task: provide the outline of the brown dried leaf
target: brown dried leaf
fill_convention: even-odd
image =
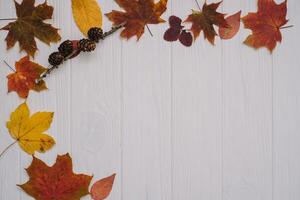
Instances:
[[[36,0],[23,0],[21,4],[15,1],[16,12],[17,16],[17,20],[11,23],[0,29],[9,31],[5,39],[7,43],[7,49],[13,48],[17,41],[19,42],[21,51],[26,51],[28,55],[33,57],[37,49],[35,37],[48,45],[52,42],[58,42],[61,38],[58,33],[58,29],[53,27],[49,24],[43,22],[44,20],[52,18],[53,11],[53,7],[46,4],[48,3],[46,2],[37,6],[34,6]]]
[[[119,6],[123,8],[125,12],[121,11],[117,11],[113,10],[112,12],[106,14],[110,21],[112,21],[114,25],[124,24],[124,29],[121,33],[121,37],[128,39],[136,35],[138,39],[143,35],[145,26],[148,24],[157,24],[165,22],[160,16],[166,11],[167,0],[161,0],[155,4],[153,0],[115,0]]]

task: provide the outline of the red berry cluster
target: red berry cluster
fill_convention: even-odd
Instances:
[[[179,40],[183,45],[188,47],[192,45],[193,38],[191,33],[184,29],[184,26],[182,26],[182,21],[179,17],[172,15],[174,16],[170,16],[169,21],[170,28],[165,32],[164,37],[165,40],[171,42]]]

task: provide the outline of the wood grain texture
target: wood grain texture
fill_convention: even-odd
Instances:
[[[246,48],[240,44],[249,33],[249,31],[243,30],[232,41],[223,41],[223,198],[227,200],[236,199],[250,200],[255,199],[259,199],[272,200],[272,55],[265,49],[255,50],[251,48]],[[238,9],[242,9],[243,13],[256,11],[256,1],[247,1],[247,2],[238,4],[233,7],[229,2],[224,2],[224,10],[229,10],[231,13]]]
[[[93,53],[87,53],[67,62],[46,79],[49,90],[41,93],[31,93],[28,102],[32,112],[42,110],[55,111],[54,121],[49,132],[55,137],[57,144],[50,152],[36,155],[52,165],[57,154],[72,153],[75,171],[94,175],[94,181],[117,172],[115,184],[109,199],[114,200],[300,200],[300,194],[300,134],[300,88],[300,58],[298,54],[300,28],[300,2],[296,0],[288,0],[288,17],[293,28],[283,30],[283,41],[274,51],[272,55],[265,49],[254,50],[242,44],[243,40],[251,32],[242,28],[238,35],[232,40],[222,41],[217,38],[214,47],[201,36],[190,49],[178,43],[166,43],[162,37],[169,24],[150,25],[153,37],[146,31],[138,43],[134,38],[127,41],[119,38],[118,33],[101,42]],[[31,199],[15,185],[28,179],[24,169],[31,161],[31,157],[27,155],[16,145],[0,159],[0,200],[27,200]],[[22,102],[15,93],[7,94],[5,77],[11,71],[2,64],[0,72],[1,79],[0,84],[0,151],[12,141],[5,126],[10,113]],[[73,21],[70,1],[48,0],[55,9],[53,24],[60,29],[62,39],[77,39],[83,37]],[[197,7],[195,0],[170,0],[168,6],[168,11],[163,16],[166,20],[172,13],[183,18]],[[225,13],[232,14],[239,10],[243,11],[242,15],[256,11],[256,1],[225,0],[219,10]],[[19,54],[17,46],[6,52],[5,42],[0,42],[1,60],[5,60],[12,65],[25,54]],[[48,46],[38,41],[39,52],[34,60],[47,66],[47,57],[52,51],[56,51],[58,44]],[[1,17],[13,17],[15,14],[13,2],[0,1],[0,9]],[[104,13],[119,8],[114,1],[98,0]],[[104,17],[104,30],[110,29],[111,23]],[[0,32],[3,41],[7,32]],[[200,5],[205,1],[199,0]],[[40,4],[44,0],[37,0]]]
[[[152,38],[145,28],[145,33],[138,43],[135,38],[122,42],[122,67],[123,73],[122,82],[123,88],[122,97],[123,101],[122,108],[122,182],[123,190],[122,197],[124,200],[137,199],[171,199],[171,123],[171,49],[169,45],[162,41],[162,33],[164,29],[162,25],[158,26],[148,26],[154,34]]]
[[[19,146],[15,145],[0,159],[0,178],[1,182],[0,191],[0,199],[20,199],[20,191],[15,187],[16,183],[19,183],[21,174],[20,171],[21,167]],[[16,108],[16,105],[19,105],[21,102],[16,94],[12,95],[7,95],[7,88],[6,75],[12,72],[9,68],[1,67],[0,74],[1,78],[0,85],[1,100],[0,111],[1,112],[0,117],[1,122],[0,127],[0,147],[1,151],[13,141],[10,136],[7,130],[6,126],[6,122],[10,116],[10,112]],[[1,54],[1,60],[5,59],[9,64],[13,65],[16,60],[14,56],[18,54],[18,50],[12,50],[12,52],[4,57]],[[6,15],[10,16],[14,16],[15,12],[12,5],[6,5],[4,1],[0,2],[0,7],[7,9]],[[6,52],[6,47],[3,42],[0,46],[1,52]],[[1,37],[5,37],[5,33],[1,33]]]
[[[289,200],[294,200],[299,199],[300,195],[299,184],[300,186],[300,176],[299,172],[300,166],[300,144],[299,146],[300,136],[299,132],[300,128],[300,89],[299,85],[300,63],[299,55],[297,50],[300,44],[298,37],[300,33],[300,20],[300,7],[298,1],[290,1],[288,4],[288,16],[290,20],[289,24],[293,24],[294,28],[284,31],[283,30],[284,38],[283,36],[284,41],[274,53],[273,58],[273,79],[274,83],[273,88],[273,141],[273,146],[274,192],[274,200],[280,200],[284,199]]]
[[[185,48],[179,43],[174,43],[172,56],[173,74],[173,145],[173,200],[179,200],[183,199],[187,200],[202,199],[221,200],[221,173],[222,168],[221,161],[222,126],[221,122],[222,112],[222,90],[221,82],[222,62],[221,58],[222,52],[220,41],[216,41],[216,45],[212,46],[207,40],[204,40],[203,33],[191,48]],[[191,8],[196,8],[195,1],[189,1],[184,4],[178,0],[173,2],[173,12],[180,16],[185,16],[189,13]]]
[[[71,102],[70,106],[71,136],[71,150],[73,157],[76,171],[80,171],[94,175],[93,182],[116,172],[117,176],[111,197],[113,199],[121,199],[121,132],[121,91],[122,85],[121,80],[121,42],[112,37],[108,37],[105,41],[100,42],[97,49],[92,53],[84,53],[71,61]],[[82,38],[83,36],[78,29],[72,21],[72,38]],[[104,1],[99,1],[100,5],[105,5],[105,11],[111,10],[114,2],[108,3],[104,3]],[[111,28],[109,23],[106,23],[103,28],[108,31]]]

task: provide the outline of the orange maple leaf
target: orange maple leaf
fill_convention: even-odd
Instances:
[[[113,22],[114,25],[124,24],[125,29],[121,33],[121,37],[128,39],[136,35],[138,39],[143,35],[145,26],[148,24],[157,24],[165,22],[160,16],[166,11],[167,0],[161,0],[155,4],[153,0],[115,0],[117,4],[125,10],[125,12],[113,10],[112,12],[106,14],[109,20]]]
[[[214,44],[214,40],[217,35],[216,30],[215,32],[214,25],[215,25],[219,27],[228,27],[226,20],[224,19],[225,15],[216,11],[219,6],[222,2],[221,0],[221,2],[208,4],[204,2],[204,4],[201,11],[197,11],[193,10],[192,12],[185,21],[186,22],[191,22],[192,24],[191,30],[193,34],[195,40],[200,34],[202,30],[204,33],[204,37],[208,39],[208,41],[212,44]]]
[[[244,42],[245,44],[257,49],[261,47],[267,47],[271,53],[276,46],[276,43],[282,41],[282,36],[280,30],[280,28],[288,22],[286,18],[287,10],[287,0],[280,4],[276,4],[273,0],[258,0],[258,11],[255,13],[250,13],[246,16],[242,18],[245,28],[252,30],[252,34],[248,36]]]
[[[27,194],[33,197],[37,200],[80,200],[80,198],[88,194],[89,194],[88,188],[90,184],[92,177],[87,175],[81,174],[74,174],[72,170],[72,161],[70,156],[68,154],[57,157],[56,162],[52,167],[47,166],[44,162],[33,156],[33,160],[31,164],[26,170],[30,178],[28,182],[24,184],[18,186],[22,188]]]
[[[27,98],[29,93],[29,90],[33,90],[38,92],[47,89],[45,82],[43,80],[38,83],[37,84],[36,80],[46,69],[38,64],[30,61],[29,56],[25,56],[15,63],[16,71],[12,73],[7,76],[8,80],[8,92],[14,91],[22,98]]]

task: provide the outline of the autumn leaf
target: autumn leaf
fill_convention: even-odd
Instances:
[[[91,195],[94,200],[102,200],[106,199],[109,195],[112,189],[112,188],[116,174],[114,174],[106,178],[100,180],[93,184],[92,188],[91,189]]]
[[[112,12],[106,14],[109,20],[113,22],[114,25],[124,24],[124,29],[121,33],[121,37],[128,39],[136,35],[138,39],[143,35],[146,24],[157,24],[165,22],[160,16],[166,11],[167,0],[161,0],[155,4],[153,0],[115,0],[119,6],[123,8],[126,12],[113,10]]]
[[[11,113],[10,118],[6,125],[9,132],[11,136],[15,141],[14,143],[18,143],[25,152],[29,154],[33,154],[37,151],[43,153],[50,149],[55,143],[54,139],[50,136],[44,133],[47,129],[48,130],[52,122],[53,116],[53,112],[38,112],[30,116],[30,111],[26,103],[22,103],[14,112]]]
[[[221,2],[208,4],[206,3],[205,2],[202,8],[202,11],[198,11],[192,10],[192,14],[189,15],[185,21],[186,22],[191,22],[192,24],[191,30],[193,34],[195,40],[200,34],[202,30],[204,33],[204,37],[212,44],[214,44],[214,40],[217,35],[216,30],[215,32],[214,25],[215,25],[219,27],[228,27],[228,25],[225,19],[224,20],[225,15],[216,11],[219,6],[222,2],[221,0]]]
[[[16,21],[10,23],[0,30],[5,30],[9,31],[7,36],[5,40],[6,40],[7,44],[7,50],[13,47],[17,41],[19,42],[21,51],[26,51],[28,55],[33,57],[37,49],[35,37],[48,45],[52,42],[57,42],[61,39],[58,33],[58,29],[54,28],[49,24],[43,22],[44,20],[52,18],[53,11],[53,7],[49,6],[46,2],[37,6],[34,6],[36,0],[23,0],[21,4],[15,1],[15,4],[17,17]]]
[[[58,156],[54,165],[50,167],[48,166],[42,161],[35,157],[34,156],[31,164],[26,170],[29,177],[29,181],[24,184],[18,186],[22,188],[27,194],[31,196],[37,200],[80,200],[80,198],[88,194],[89,194],[88,187],[89,187],[92,176],[81,174],[74,174],[72,168],[72,160],[69,154],[67,154],[62,156]]]
[[[72,6],[73,16],[78,27],[82,33],[86,36],[89,29],[93,27],[97,27],[101,28],[102,24],[102,13],[100,8],[96,0],[72,0]]]
[[[46,84],[42,79],[38,84],[35,80],[40,77],[40,76],[46,69],[38,64],[30,61],[29,56],[26,56],[22,58],[17,62],[15,64],[16,72],[12,73],[7,76],[8,80],[8,92],[16,91],[20,98],[27,98],[30,90],[33,90],[38,92],[47,89]]]
[[[277,5],[273,0],[258,0],[258,11],[255,13],[250,13],[242,18],[245,28],[252,30],[252,34],[248,36],[244,42],[247,45],[257,49],[262,47],[266,47],[271,53],[276,46],[276,43],[282,41],[282,36],[280,30],[288,21],[286,18],[287,12],[287,0]]]
[[[179,40],[183,45],[188,47],[192,45],[193,39],[191,33],[186,31],[182,25],[182,20],[178,17],[173,15],[169,17],[169,22],[170,28],[166,30],[166,31],[164,34],[164,40],[171,42]]]
[[[230,39],[234,37],[238,32],[240,27],[240,21],[241,11],[240,11],[235,14],[230,16],[229,16],[225,19],[228,25],[228,27],[220,27],[219,30],[219,35],[221,39]]]

